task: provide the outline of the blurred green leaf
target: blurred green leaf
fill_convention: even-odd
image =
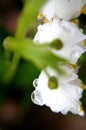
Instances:
[[[84,63],[84,65],[83,63],[79,69],[79,73],[78,71],[79,77],[83,82],[85,85],[86,83],[86,63]]]
[[[8,35],[8,32],[2,27],[0,25],[0,57],[4,51],[3,44],[4,37],[5,39]]]
[[[84,110],[86,110],[86,90],[84,90],[82,96],[81,100]]]
[[[17,26],[16,30],[16,34],[15,34],[17,38],[18,38],[22,39],[24,36],[28,28],[32,26],[34,23],[35,25],[35,23],[37,19],[37,15],[39,11],[40,8],[45,1],[46,0],[26,0],[25,3],[24,7],[20,15]]]
[[[11,86],[16,86],[27,87],[28,89],[28,86],[32,86],[32,83],[34,79],[38,77],[39,71],[34,65],[29,62],[23,61],[25,60],[20,60],[20,62],[18,66],[17,72],[15,76],[14,80],[12,84],[14,84]]]
[[[0,85],[1,85],[6,86],[7,84],[8,83],[4,81],[7,81],[5,80],[4,79],[5,76],[10,74],[9,69],[10,68],[11,70],[11,60],[10,62],[9,58],[6,57],[8,56],[2,55],[4,56],[0,57]],[[2,86],[0,86],[0,87],[1,87]]]
[[[59,65],[61,64],[59,63],[67,63],[67,61],[65,59],[55,55],[50,51],[49,50],[49,45],[47,44],[39,45],[39,44],[37,45],[33,44],[33,41],[29,39],[27,40],[28,39],[24,40],[18,40],[14,38],[10,37],[9,36],[6,40],[5,38],[4,45],[5,49],[16,53],[16,54],[25,59],[32,62],[33,63],[38,67],[38,69],[42,70],[43,69],[47,66],[48,66],[48,65],[54,69],[58,72],[61,73],[63,72]]]
[[[79,77],[84,83],[85,85],[86,83],[86,52],[82,54],[80,58],[79,57],[77,64],[78,62],[79,68],[79,73],[78,71]]]
[[[0,25],[0,89],[2,85],[3,87],[3,78],[5,74],[6,71],[9,67],[10,59],[9,61],[10,57],[9,53],[4,50],[3,45],[4,37],[5,39],[8,35],[8,32],[2,27]]]
[[[19,66],[18,67],[17,72],[12,83],[12,87],[15,86],[13,87],[17,86],[17,88],[23,89],[23,95],[24,93],[21,104],[25,107],[30,106],[31,100],[31,92],[32,92],[34,88],[33,87],[33,80],[38,77],[40,71],[32,64],[29,62],[23,61],[25,60],[20,60]]]
[[[83,29],[83,33],[86,34],[86,15],[85,14],[81,14],[78,19],[79,21],[79,27]]]
[[[79,58],[77,62],[77,63],[79,66],[86,62],[86,52],[82,54]]]

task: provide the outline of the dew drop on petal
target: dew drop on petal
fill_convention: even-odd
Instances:
[[[37,87],[38,83],[38,79],[35,79],[33,82],[33,86],[36,87]]]
[[[33,102],[34,103],[38,105],[43,105],[43,101],[41,95],[39,91],[35,90],[31,95],[31,98]]]

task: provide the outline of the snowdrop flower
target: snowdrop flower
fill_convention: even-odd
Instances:
[[[40,18],[40,14],[42,14],[47,18],[50,20],[53,18],[58,17],[56,18],[60,18],[66,20],[70,20],[79,16],[81,12],[82,13],[83,13],[83,9],[82,9],[86,3],[86,0],[47,0],[47,1],[41,9],[39,14],[39,18]]]
[[[50,43],[54,41],[55,40],[60,39],[62,43],[62,48],[58,49],[60,50],[52,49],[51,49],[54,53],[68,59],[69,61],[71,61],[69,62],[74,64],[80,56],[82,53],[86,51],[86,47],[83,43],[83,39],[84,40],[86,39],[86,35],[82,34],[82,30],[81,30],[74,24],[73,23],[62,20],[61,20],[54,18],[51,22],[41,25],[38,26],[38,31],[35,36],[34,39],[35,44],[37,43],[42,44],[47,43],[52,44]],[[57,41],[57,45],[58,47],[58,43]]]
[[[35,89],[31,96],[33,102],[38,105],[45,105],[49,107],[52,111],[57,113],[60,112],[63,114],[67,114],[69,111],[75,114],[84,115],[84,111],[82,110],[81,109],[81,103],[79,99],[81,98],[82,94],[81,82],[78,78],[77,74],[75,74],[75,70],[74,70],[71,68],[64,66],[62,66],[62,70],[63,68],[66,72],[66,75],[63,75],[61,76],[53,70],[51,68],[47,67],[46,70],[48,72],[49,76],[48,77],[44,69],[39,76],[39,78],[34,81],[34,85]],[[51,83],[54,82],[55,84]],[[50,79],[49,77],[50,75]],[[53,85],[53,89],[52,87]]]

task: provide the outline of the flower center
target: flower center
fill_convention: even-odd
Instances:
[[[51,44],[50,44],[52,48],[57,49],[55,50],[60,50],[63,46],[63,44],[61,40],[59,39],[54,40]]]
[[[55,76],[51,76],[53,77],[49,77],[48,83],[48,87],[53,90],[53,89],[57,89],[58,87],[58,82]]]

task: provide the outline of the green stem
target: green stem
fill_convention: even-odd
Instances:
[[[5,75],[3,80],[6,85],[10,84],[14,77],[16,73],[17,68],[19,63],[19,56],[16,54],[14,54],[11,64]]]

